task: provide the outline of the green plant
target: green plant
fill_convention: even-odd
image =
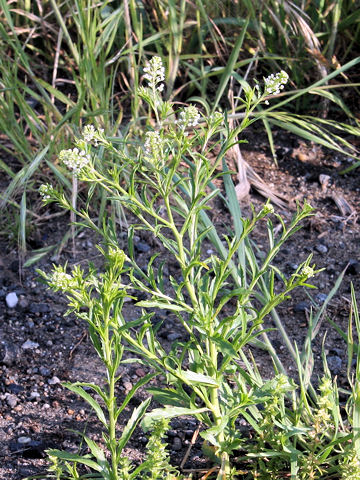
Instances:
[[[201,435],[212,446],[219,463],[218,480],[231,477],[230,455],[243,443],[236,426],[236,419],[254,405],[265,402],[270,396],[268,385],[259,385],[254,376],[239,365],[239,359],[246,358],[244,348],[264,332],[261,326],[265,317],[298,286],[310,286],[305,281],[316,273],[310,265],[310,256],[288,280],[271,263],[284,243],[299,227],[299,223],[313,212],[307,202],[297,212],[288,228],[268,202],[258,214],[254,210],[252,219],[241,219],[241,234],[233,239],[226,237],[221,258],[215,255],[206,256],[202,250],[202,239],[215,234],[213,226],[206,226],[203,214],[219,191],[209,188],[210,182],[220,175],[215,171],[222,164],[227,150],[234,142],[234,134],[224,127],[222,115],[216,112],[205,120],[193,105],[174,113],[172,103],[162,101],[161,97],[163,74],[160,59],[155,57],[147,65],[146,70],[149,87],[139,89],[139,96],[148,104],[156,119],[156,130],[146,131],[144,147],[119,149],[100,131],[91,126],[85,128],[81,138],[76,139],[75,148],[60,152],[60,159],[80,180],[89,183],[89,200],[96,189],[102,189],[116,202],[120,203],[137,217],[139,223],[130,227],[127,257],[119,248],[115,226],[111,221],[104,221],[102,228],[93,222],[87,210],[76,211],[64,195],[49,185],[44,185],[40,191],[46,203],[54,201],[75,213],[82,220],[79,224],[92,228],[103,237],[104,245],[100,249],[109,266],[101,281],[96,281],[92,271],[87,276],[76,267],[70,276],[64,267],[57,267],[52,275],[47,278],[50,285],[70,293],[74,309],[89,323],[92,341],[99,354],[108,345],[121,345],[152,367],[155,373],[166,375],[169,388],[148,388],[153,397],[168,408],[153,410],[143,421],[144,428],[149,428],[155,420],[187,414],[193,415],[208,427]],[[181,278],[170,277],[170,285],[166,286],[163,274],[163,262],[153,256],[145,272],[138,267],[134,253],[133,234],[138,229],[148,230],[156,237],[179,268]],[[237,270],[233,261],[255,227],[268,218],[269,251],[259,268]],[[185,342],[174,342],[168,352],[160,343],[151,320],[155,308],[173,312],[187,337]],[[267,80],[264,93],[258,88],[246,90],[247,112],[286,81],[283,75]],[[138,319],[127,321],[122,312],[123,299],[130,285],[137,292],[145,293],[148,298],[135,303],[140,310]],[[111,399],[119,357],[106,355],[103,359],[109,372],[109,385]],[[97,323],[111,329],[112,335],[102,333],[103,347],[92,334],[96,319]],[[114,435],[108,433],[108,447],[112,453],[114,472],[119,458]],[[256,301],[258,288],[263,281],[268,285],[267,297],[260,308]],[[269,215],[274,215],[284,228],[280,237],[275,240]],[[280,273],[283,288],[275,290],[275,273]],[[236,274],[243,282],[234,288],[229,279]],[[219,154],[214,153],[211,138],[220,146]],[[189,136],[189,130],[200,123],[201,127]],[[126,273],[128,284],[121,283],[120,276]],[[100,163],[97,158],[98,151],[105,152]],[[90,313],[79,313],[85,304]],[[268,92],[270,81],[278,82]],[[102,397],[110,405],[109,397]],[[128,267],[123,269],[125,259]]]
[[[359,353],[356,353],[356,370],[350,373],[353,361],[354,347],[352,332],[352,322],[354,317],[357,332],[359,332],[359,318],[354,291],[352,287],[352,311],[349,318],[349,330],[346,338],[348,346],[348,372],[349,390],[341,389],[341,396],[347,399],[346,403],[340,397],[340,393],[336,383],[336,379],[332,379],[326,361],[326,356],[323,350],[324,375],[319,381],[316,389],[309,373],[302,373],[303,362],[298,353],[297,360],[299,376],[299,388],[283,374],[266,383],[270,396],[264,403],[264,408],[260,409],[255,406],[249,409],[244,415],[256,435],[244,444],[238,461],[247,466],[249,474],[246,478],[277,479],[289,471],[292,479],[305,480],[309,479],[324,480],[331,478],[346,480],[358,478],[360,470],[359,428]],[[259,383],[264,383],[254,364],[253,375],[257,377]],[[308,357],[305,361],[307,371],[313,361],[308,350]],[[309,326],[309,332],[313,331],[313,325]]]
[[[116,427],[119,422],[119,417],[128,405],[137,391],[154,377],[154,373],[147,374],[134,385],[123,401],[119,405],[116,387],[120,377],[117,372],[122,359],[124,349],[123,340],[114,311],[116,305],[116,315],[121,313],[128,286],[121,283],[121,274],[125,272],[124,267],[125,256],[121,251],[111,249],[107,252],[100,250],[107,260],[107,266],[102,274],[91,268],[87,274],[76,266],[72,271],[72,275],[67,274],[62,267],[55,268],[51,276],[43,275],[49,286],[56,291],[63,291],[67,295],[69,309],[67,313],[75,312],[77,316],[88,324],[91,341],[105,368],[106,376],[105,386],[84,382],[64,383],[64,386],[81,397],[86,401],[96,414],[103,427],[104,448],[82,433],[82,437],[91,453],[81,455],[53,449],[47,452],[52,463],[48,472],[54,472],[54,477],[60,479],[71,478],[102,478],[108,480],[127,480],[149,478],[156,480],[169,479],[173,470],[168,463],[166,450],[162,440],[166,432],[167,422],[163,421],[155,425],[148,443],[146,461],[136,467],[121,455],[130,438],[149,405],[151,399],[147,398],[133,411],[121,434],[117,432]],[[89,467],[92,472],[91,476],[78,473],[78,465]],[[109,451],[110,459],[106,457],[104,446]],[[86,304],[87,312],[82,310]],[[163,472],[165,465],[168,469]]]

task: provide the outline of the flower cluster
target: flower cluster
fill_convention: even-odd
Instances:
[[[262,210],[264,215],[273,214],[274,214],[274,208],[272,204],[270,203],[268,203],[264,205]]]
[[[309,266],[304,266],[302,270],[301,271],[301,275],[303,275],[307,278],[310,278],[314,276],[315,274],[315,272],[313,268]]]
[[[42,198],[42,200],[46,202],[46,201],[51,199],[54,192],[54,189],[51,184],[42,184],[39,188],[39,193]]]
[[[149,162],[155,165],[158,164],[162,157],[163,141],[158,131],[150,131],[145,134],[146,139],[144,144],[145,152],[145,159]]]
[[[104,129],[97,129],[92,125],[89,125],[85,126],[82,133],[82,137],[85,142],[90,143],[94,143],[94,146],[98,146],[99,142],[99,141],[103,140],[103,135]]]
[[[199,112],[197,108],[195,106],[191,105],[190,106],[183,109],[180,113],[180,117],[178,121],[177,122],[183,130],[184,130],[189,127],[193,127],[197,126],[201,117]]]
[[[85,152],[85,150],[79,150],[76,146],[74,149],[62,150],[59,155],[59,160],[63,163],[71,170],[72,170],[75,175],[78,176],[84,168],[90,161],[90,155]]]
[[[284,88],[284,86],[288,81],[289,77],[287,73],[282,70],[276,74],[272,74],[264,79],[265,86],[264,93],[266,95],[274,95],[279,94],[282,89]]]
[[[159,56],[155,56],[150,59],[147,63],[144,69],[145,74],[144,77],[148,82],[148,86],[153,90],[157,89],[160,92],[162,92],[164,88],[164,84],[160,83],[165,80],[165,70],[163,66],[161,58]]]
[[[49,284],[55,288],[64,291],[74,286],[74,280],[72,276],[63,271],[59,270],[54,270],[51,275],[49,279]]]

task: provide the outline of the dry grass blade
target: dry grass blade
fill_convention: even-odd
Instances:
[[[355,208],[351,206],[343,196],[338,194],[334,191],[331,195],[332,200],[333,200],[340,211],[342,216],[344,217],[349,216],[354,218],[354,222],[356,222],[357,217]]]
[[[293,208],[289,203],[288,199],[277,192],[273,191],[255,171],[248,163],[245,163],[246,167],[246,172],[247,178],[253,188],[254,187],[264,198],[272,200],[271,202],[280,207],[291,209]]]

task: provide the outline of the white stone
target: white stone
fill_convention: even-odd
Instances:
[[[22,436],[18,438],[18,443],[22,444],[26,444],[31,442],[31,438],[30,437]]]
[[[28,340],[25,341],[22,346],[22,349],[34,349],[40,346],[39,345],[39,344],[28,339]]]
[[[18,298],[17,294],[15,292],[11,292],[6,295],[6,303],[9,308],[14,308],[17,304],[19,299]]]

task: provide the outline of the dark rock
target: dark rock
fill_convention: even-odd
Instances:
[[[326,272],[330,274],[331,275],[336,274],[336,269],[335,265],[331,264],[326,267]]]
[[[291,271],[296,271],[298,269],[299,265],[295,263],[289,262],[286,264],[290,272]]]
[[[325,302],[327,298],[327,295],[323,293],[320,293],[316,294],[315,298],[317,302],[321,303],[321,304]]]
[[[148,438],[147,438],[144,436],[143,436],[139,438],[139,442],[143,445],[146,445],[148,442]]]
[[[308,311],[310,310],[310,306],[308,302],[306,301],[302,301],[295,305],[293,309],[295,313],[296,312],[303,312]]]
[[[322,254],[324,254],[328,252],[328,247],[326,245],[322,244],[317,244],[315,247],[316,251]]]
[[[3,340],[0,344],[0,363],[5,364],[3,365],[9,366],[13,365],[17,360],[19,355],[19,351],[18,347],[11,343],[4,341]]]
[[[350,259],[348,263],[349,266],[348,267],[346,273],[352,275],[359,275],[360,273],[360,262],[354,259]]]
[[[329,350],[329,354],[334,354],[340,357],[343,355],[344,351],[344,350],[339,348],[333,347],[332,346]]]
[[[48,304],[44,303],[32,303],[29,308],[29,311],[32,313],[46,313],[50,311],[50,307]]]
[[[328,356],[327,359],[328,366],[330,370],[333,375],[339,375],[342,371],[342,360],[339,356],[333,355],[335,356]]]
[[[29,305],[29,301],[25,298],[21,297],[23,298],[20,298],[18,305],[18,309],[22,310],[26,310],[27,309]]]
[[[151,248],[147,243],[143,242],[137,242],[135,245],[136,250],[141,253],[147,253],[149,252]]]
[[[31,331],[34,328],[35,324],[33,320],[31,319],[30,318],[27,322],[27,326]]]
[[[172,447],[174,451],[180,451],[182,448],[182,443],[180,438],[179,437],[175,437],[173,441],[173,443]]]
[[[7,386],[7,390],[13,394],[17,394],[23,391],[24,391],[24,387],[20,385],[16,384],[11,384]]]
[[[45,376],[50,376],[50,372],[51,373],[49,369],[43,366],[40,366],[39,368],[39,372],[41,375],[47,377]]]
[[[17,260],[13,260],[15,261],[12,261],[9,267],[10,271],[12,271],[14,273],[18,273],[19,271],[19,261]]]
[[[172,333],[168,335],[167,336],[167,340],[172,342],[176,340],[181,338],[182,336],[182,334],[176,333]]]

